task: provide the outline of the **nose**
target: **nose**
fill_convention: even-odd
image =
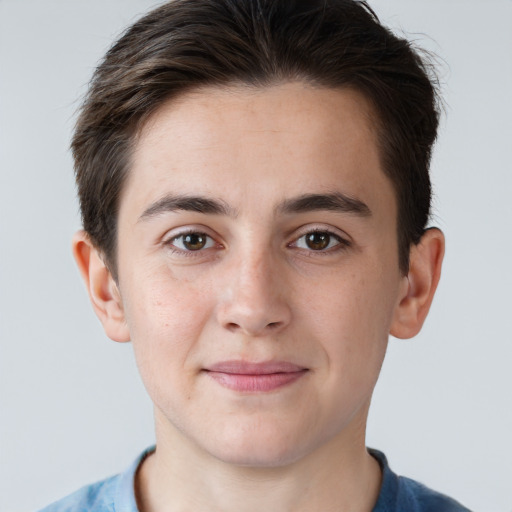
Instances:
[[[228,282],[224,282],[222,296],[218,309],[218,321],[226,329],[232,332],[239,332],[248,336],[262,336],[276,334],[281,331],[290,323],[291,315],[290,305],[287,299],[290,290],[286,283],[286,278],[283,273],[269,256],[263,254],[257,255],[253,254],[236,262],[231,262]]]

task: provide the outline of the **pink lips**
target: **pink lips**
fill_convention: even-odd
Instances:
[[[304,375],[308,371],[307,369],[288,362],[277,361],[275,362],[253,363],[242,361],[233,360],[214,364],[205,369],[208,375],[224,387],[241,392],[268,392],[292,383]]]

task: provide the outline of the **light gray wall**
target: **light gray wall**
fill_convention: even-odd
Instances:
[[[153,442],[151,405],[137,376],[130,346],[109,342],[91,310],[70,254],[70,237],[79,226],[68,145],[75,108],[95,65],[119,30],[157,2],[147,0],[0,0],[0,511],[12,512],[31,511],[81,486],[123,469],[142,449]],[[473,509],[489,512],[512,511],[510,484],[512,473],[512,293],[512,170],[510,165],[512,137],[512,0],[375,0],[371,3],[385,22],[411,36],[443,57],[442,76],[448,106],[432,168],[436,192],[435,221],[446,233],[448,242],[443,279],[423,334],[410,341],[393,340],[375,396],[369,424],[368,444],[386,452],[394,469],[454,496]]]

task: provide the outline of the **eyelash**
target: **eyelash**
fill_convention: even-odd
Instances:
[[[317,228],[309,229],[293,241],[288,246],[302,251],[310,256],[325,256],[345,250],[351,246],[351,242],[329,229],[319,227]],[[316,249],[298,247],[297,245],[301,239],[305,239],[307,236],[314,234],[319,234],[329,236],[329,246],[333,239],[337,242],[335,245],[322,249],[314,250]]]
[[[314,228],[306,231],[287,245],[287,247],[299,250],[310,255],[326,255],[347,249],[351,246],[351,242],[330,230],[323,228]],[[213,248],[216,244],[218,248],[223,248],[222,244],[216,243],[213,237],[199,230],[191,229],[175,235],[162,243],[169,248],[172,253],[187,257],[198,257],[204,250]],[[315,249],[299,247],[297,245],[300,240],[312,234],[319,234],[329,236],[329,246],[333,238],[337,243],[333,246],[316,250]],[[207,238],[206,247],[202,247],[196,250],[191,250],[183,249],[174,245],[177,240],[182,239],[188,235],[193,235]]]
[[[184,231],[178,234],[176,234],[168,239],[163,241],[163,244],[168,247],[171,252],[177,254],[181,256],[190,257],[196,257],[206,249],[210,249],[215,245],[222,248],[221,244],[216,243],[214,239],[206,233],[202,231],[195,229],[189,229],[191,230]],[[206,247],[203,247],[197,250],[189,250],[180,248],[175,246],[174,244],[177,240],[182,239],[182,241],[188,235],[193,235],[197,236],[204,237],[208,240],[206,243],[212,242],[214,243]]]

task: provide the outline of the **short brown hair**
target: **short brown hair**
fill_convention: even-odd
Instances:
[[[95,246],[103,252],[112,274],[116,277],[117,218],[120,195],[129,169],[130,157],[138,132],[150,115],[168,99],[197,87],[238,83],[262,87],[285,81],[298,80],[322,87],[355,89],[364,94],[374,107],[382,166],[394,186],[398,207],[398,245],[400,269],[407,272],[410,246],[419,242],[430,216],[431,190],[429,171],[432,145],[436,137],[439,118],[438,99],[435,84],[426,62],[407,40],[398,37],[383,26],[366,2],[351,0],[174,0],[152,11],[130,27],[112,47],[96,70],[80,112],[72,144],[83,225]]]

